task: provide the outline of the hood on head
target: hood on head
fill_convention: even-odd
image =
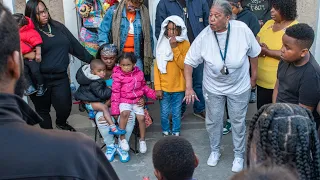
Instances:
[[[174,15],[172,16],[170,16],[165,19],[161,25],[161,29],[160,36],[164,36],[164,32],[166,31],[166,26],[168,25],[169,21],[173,22],[176,26],[180,26],[181,28],[181,35],[176,37],[177,41],[180,42],[185,41],[183,40],[188,40],[187,33],[187,28],[182,18],[178,16]]]
[[[91,73],[91,70],[90,65],[84,65],[77,71],[76,78],[77,82],[81,85],[86,85],[91,83],[93,81],[91,80],[96,80],[101,79],[100,77]]]
[[[242,11],[236,15],[237,19],[238,19],[250,12],[251,12],[249,8],[248,7],[244,7]]]
[[[25,31],[31,29],[35,29],[34,23],[32,21],[29,17],[25,16],[25,17],[28,21],[28,24],[22,27],[21,27],[20,31]]]

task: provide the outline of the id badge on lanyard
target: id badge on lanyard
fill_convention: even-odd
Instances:
[[[229,40],[230,32],[230,23],[228,23],[228,28],[226,41],[225,46],[224,56],[221,50],[221,48],[219,44],[216,32],[214,31],[215,38],[217,42],[219,49],[221,57],[223,62],[223,66],[221,70],[220,69],[221,74],[226,75],[230,74],[229,73],[228,67],[227,67],[225,62],[227,53]]]

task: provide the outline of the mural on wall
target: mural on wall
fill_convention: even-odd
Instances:
[[[97,30],[101,23],[105,14],[108,9],[108,8],[117,3],[118,3],[118,0],[75,0],[75,5],[78,13],[81,19],[81,27],[79,37],[79,39],[85,48],[94,56],[95,56],[99,47],[98,44],[98,35]]]

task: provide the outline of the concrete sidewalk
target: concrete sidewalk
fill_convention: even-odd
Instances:
[[[206,163],[210,154],[209,139],[205,127],[204,120],[198,118],[193,115],[192,107],[189,106],[181,125],[181,136],[184,137],[190,141],[200,161],[198,168],[196,168],[194,176],[197,180],[205,180],[209,179],[214,180],[225,180],[230,178],[234,174],[231,170],[233,159],[233,146],[231,133],[222,137],[221,150],[222,155],[218,164],[216,167],[209,167]],[[147,141],[148,150],[146,154],[135,154],[130,151],[131,159],[128,163],[121,163],[117,155],[112,164],[121,180],[140,180],[145,176],[150,177],[151,180],[155,180],[156,179],[153,173],[152,156],[152,149],[154,145],[162,136],[161,132],[159,103],[155,101],[155,104],[149,105],[150,111],[149,109],[150,114],[154,119],[154,124],[147,129],[146,141]],[[94,129],[91,122],[88,118],[86,113],[82,113],[78,111],[78,105],[73,105],[72,112],[68,120],[70,124],[74,126],[79,132],[83,132],[94,139]],[[249,104],[249,108],[246,119],[250,119],[256,111],[256,104]],[[55,119],[55,113],[53,108],[51,114],[53,119]],[[97,143],[101,145],[101,141],[99,138]]]

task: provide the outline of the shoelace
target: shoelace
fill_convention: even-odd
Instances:
[[[112,154],[114,149],[115,148],[109,147],[107,149],[107,154]]]
[[[241,159],[235,159],[235,162],[239,164],[241,163]]]

